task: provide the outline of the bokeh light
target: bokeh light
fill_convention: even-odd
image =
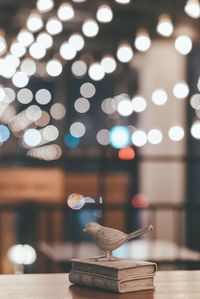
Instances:
[[[137,32],[136,37],[134,43],[136,49],[143,52],[148,50],[150,48],[151,44],[151,40],[147,31],[148,30],[142,29],[141,29]]]
[[[80,122],[74,122],[72,125],[71,123],[70,130],[71,135],[77,138],[79,138],[83,136],[85,134],[86,130],[84,124]]]
[[[20,89],[17,94],[17,98],[20,103],[23,104],[27,104],[31,102],[33,98],[33,94],[31,90],[26,88],[22,88],[24,89]]]
[[[29,49],[29,52],[32,57],[36,59],[40,59],[44,57],[46,54],[46,50],[42,45],[37,42],[36,42],[32,44]]]
[[[198,0],[187,0],[187,1],[184,8],[185,13],[189,16],[195,19],[199,18],[200,16],[200,4]]]
[[[15,86],[20,88],[24,87],[28,84],[29,80],[28,76],[23,72],[17,71],[19,72],[16,72],[12,78],[12,81]]]
[[[74,194],[70,194],[67,199],[67,204],[71,209],[75,210],[79,210],[85,205],[85,201],[83,195],[76,193],[72,193]]]
[[[174,96],[178,98],[178,99],[182,99],[188,96],[189,92],[189,88],[186,82],[180,82],[176,84],[175,84],[173,88],[173,92]]]
[[[106,146],[107,145],[110,143],[109,134],[110,136],[110,131],[107,129],[102,129],[98,131],[96,137],[97,140],[99,144]]]
[[[192,125],[190,131],[192,136],[196,139],[200,139],[200,121],[195,121]]]
[[[60,47],[60,50],[59,51],[62,58],[66,60],[72,60],[76,55],[76,50],[74,46],[68,42],[64,42]]]
[[[31,76],[35,74],[37,69],[36,64],[31,58],[25,58],[21,63],[20,67],[21,71],[25,73],[27,76]]]
[[[51,35],[44,31],[45,32],[42,32],[38,35],[36,40],[38,44],[42,45],[42,47],[44,47],[46,49],[50,48],[53,44],[53,39]]]
[[[33,264],[36,260],[37,259],[37,255],[35,249],[31,246],[27,244],[16,244],[9,248],[7,255],[8,254],[9,261],[14,264],[25,265],[29,265]]]
[[[133,57],[133,51],[129,43],[122,43],[118,48],[117,50],[117,54],[116,54],[119,61],[123,63],[128,63]]]
[[[77,112],[81,113],[85,113],[90,109],[90,105],[89,101],[85,98],[81,98],[83,97],[79,98],[74,102],[74,107]]]
[[[65,106],[61,103],[56,103],[52,105],[50,109],[50,113],[52,117],[53,118],[57,120],[60,120],[64,118],[66,114],[66,110]]]
[[[139,96],[134,96],[132,99],[132,107],[133,111],[137,112],[138,113],[142,112],[146,109],[147,105],[147,103],[145,99],[143,97]]]
[[[127,127],[119,125],[115,126],[110,130],[110,143],[112,147],[119,149],[119,148],[123,148],[129,145],[130,144],[130,140],[131,138],[129,129]]]
[[[28,18],[26,23],[27,27],[30,31],[35,32],[39,31],[43,26],[43,21],[40,15],[35,13],[31,14]]]
[[[49,61],[48,62],[46,66],[46,70],[48,74],[49,75],[53,77],[55,77],[59,76],[62,72],[63,68],[61,63],[60,61],[56,59],[53,59]]]
[[[78,61],[75,61],[72,65],[71,69],[74,76],[78,78],[81,78],[86,74],[87,70],[87,66],[85,62],[80,60],[76,60]]]
[[[54,6],[54,1],[52,0],[37,0],[36,5],[37,8],[39,12],[44,13],[45,13],[52,10]]]
[[[23,140],[26,145],[30,147],[33,147],[39,145],[42,139],[41,133],[36,129],[32,128],[31,128],[27,130],[26,130],[23,136]]]
[[[53,125],[49,125],[45,127],[42,131],[42,135],[45,140],[49,142],[54,141],[58,138],[59,134],[59,132],[57,128],[58,127],[56,127]]]
[[[0,125],[0,143],[2,143],[8,140],[10,136],[10,131],[7,126],[3,125]]]
[[[170,16],[166,15],[167,14],[162,14],[159,18],[159,20],[157,26],[157,32],[161,35],[165,37],[169,37],[173,32],[173,26]]]
[[[72,5],[68,3],[64,3],[60,5],[57,12],[58,18],[62,21],[66,21],[70,20],[74,17],[75,13]]]
[[[167,101],[168,97],[166,91],[162,89],[159,89],[155,90],[152,94],[152,100],[154,104],[159,105],[164,105]]]
[[[82,26],[82,31],[85,36],[90,38],[94,37],[98,34],[99,30],[99,27],[96,21],[92,19],[89,19],[85,20]]]
[[[135,157],[135,150],[134,152],[133,148],[129,147],[124,147],[126,148],[119,149],[118,154],[118,158],[122,160],[133,160]]]
[[[178,126],[174,126],[170,128],[168,133],[169,137],[172,141],[181,141],[179,140],[183,139],[184,135],[184,131],[182,127]]]
[[[100,22],[104,23],[108,23],[112,21],[113,15],[112,8],[111,10],[110,6],[106,5],[101,5],[98,9],[96,15],[97,20]]]
[[[177,37],[175,41],[175,47],[177,51],[183,55],[186,55],[191,51],[192,47],[192,41],[190,37],[185,35],[184,35]]]
[[[148,142],[154,145],[161,143],[162,139],[163,139],[163,135],[161,131],[157,129],[152,129],[148,132],[147,136]]]
[[[46,25],[46,29],[48,33],[52,35],[56,35],[62,32],[63,28],[63,26],[60,20],[55,17],[51,17],[47,22]]]
[[[77,147],[79,145],[80,141],[80,139],[76,137],[75,137],[69,133],[67,133],[64,138],[65,145],[70,148],[72,149]]]
[[[90,65],[88,72],[89,75],[92,80],[97,81],[102,80],[105,75],[105,73],[103,67],[102,68],[101,64],[97,63],[94,63]]]
[[[34,40],[34,35],[32,34],[33,33],[25,29],[24,29],[22,30],[21,30],[17,36],[17,38],[18,42],[24,46],[25,47],[27,47],[31,45],[31,44]]]
[[[101,65],[103,68],[105,73],[109,73],[107,74],[114,72],[117,66],[117,64],[115,60],[112,56],[107,55],[103,57],[101,61]]]
[[[87,82],[83,84],[82,84],[80,88],[80,94],[85,98],[90,98],[94,96],[96,92],[96,88],[95,88],[94,84],[90,83],[91,82]]]
[[[117,107],[117,110],[120,115],[124,116],[128,116],[132,114],[133,112],[133,107],[132,103],[129,99],[125,99],[121,101],[120,101]]]
[[[69,38],[68,42],[74,47],[76,51],[78,51],[82,50],[85,44],[85,43],[84,39],[82,35],[78,33],[73,33]]]
[[[38,103],[42,105],[46,105],[47,104],[51,101],[51,94],[49,90],[45,89],[41,89],[37,91],[35,95],[35,98]]]
[[[190,99],[190,105],[191,105],[193,109],[197,110],[200,109],[200,94],[194,94]]]
[[[144,146],[147,142],[147,134],[142,130],[136,130],[132,135],[132,142],[135,146],[139,147]]]

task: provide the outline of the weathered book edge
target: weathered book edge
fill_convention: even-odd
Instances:
[[[74,260],[72,260],[72,270],[84,272],[99,275],[103,274],[102,275],[102,276],[115,279],[121,279],[124,277],[123,273],[127,271],[128,273],[135,268],[148,268],[152,267],[152,271],[151,271],[146,274],[145,275],[155,274],[157,270],[157,265],[154,263],[151,264],[153,265],[147,265],[136,267],[131,267],[122,269],[112,268],[107,267],[99,264],[91,264],[86,262],[82,262]],[[130,276],[133,280],[134,279],[138,277],[137,273],[136,275],[132,275]]]
[[[112,279],[108,279],[104,277],[89,275],[91,274],[83,274],[83,275],[72,270],[69,274],[69,281],[72,283],[76,284],[90,287],[94,287],[114,292],[119,293],[133,292],[136,291],[149,290],[154,289],[153,281],[153,277],[147,277],[143,279],[138,279],[138,281],[149,279],[151,279],[152,283],[151,285],[144,285],[142,286],[125,288],[121,288],[122,282],[126,283],[126,281],[120,281]],[[130,283],[133,280],[129,280]]]

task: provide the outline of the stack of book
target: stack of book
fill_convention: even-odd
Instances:
[[[72,259],[72,269],[69,274],[69,278],[70,282],[75,284],[94,287],[103,289],[115,292],[122,293],[145,290],[149,290],[154,288],[154,278],[157,268],[156,264],[151,262],[143,261],[138,261],[122,259],[118,259],[113,261],[97,261],[96,258]]]

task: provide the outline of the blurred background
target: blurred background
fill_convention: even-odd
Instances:
[[[70,270],[70,258],[102,254],[82,232],[85,222],[95,221],[128,233],[145,225],[153,223],[154,231],[121,247],[115,254],[121,257],[156,261],[161,269],[196,269],[200,267],[200,119],[200,41],[199,37],[200,15],[200,4],[198,0],[98,0],[76,0],[64,2],[60,0],[0,0],[0,273],[60,272]]]

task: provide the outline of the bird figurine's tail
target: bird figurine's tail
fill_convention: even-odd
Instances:
[[[153,229],[153,225],[147,225],[149,226],[145,226],[145,227],[135,231],[129,234],[128,233],[127,239],[129,240],[137,237],[143,234],[152,230]]]

